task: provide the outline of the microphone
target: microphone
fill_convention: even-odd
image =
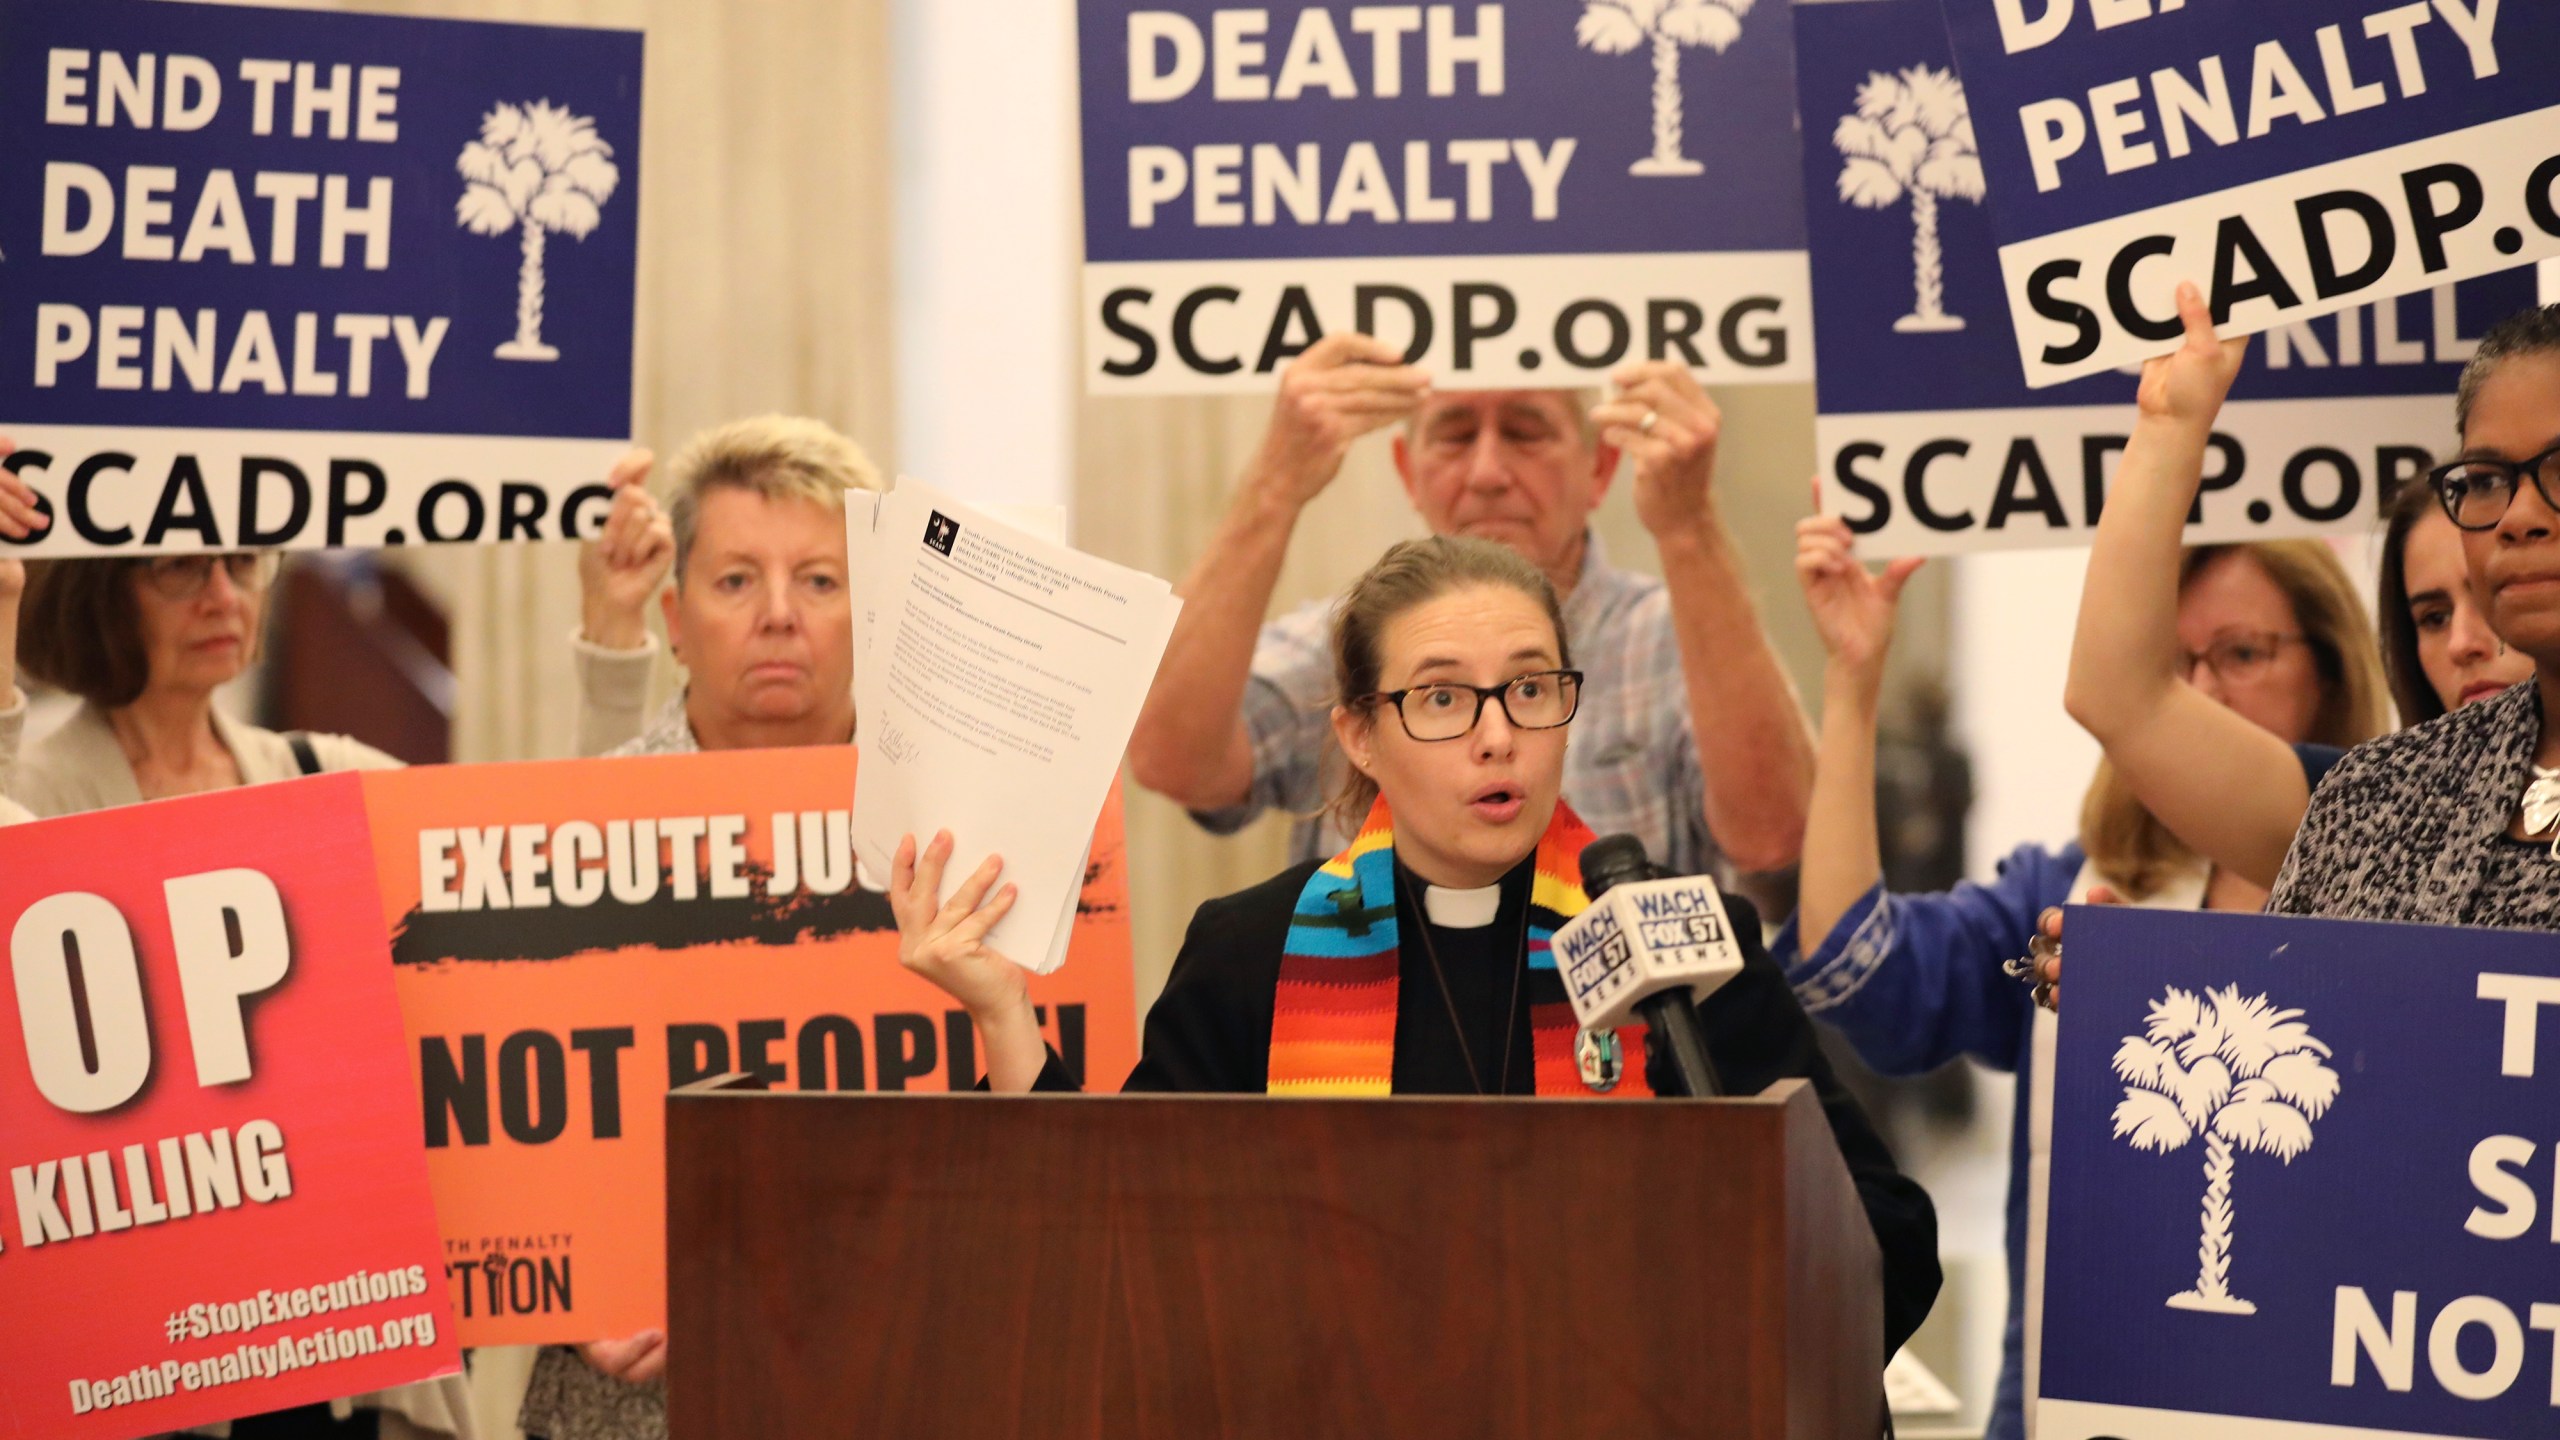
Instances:
[[[1578,1023],[1586,1030],[1612,1028],[1640,1015],[1648,1027],[1648,1051],[1668,1056],[1683,1095],[1712,1096],[1723,1093],[1694,1006],[1741,970],[1743,962],[1719,888],[1704,876],[1674,877],[1652,863],[1636,836],[1619,834],[1595,840],[1581,854],[1582,884],[1591,904],[1554,934],[1552,948]]]

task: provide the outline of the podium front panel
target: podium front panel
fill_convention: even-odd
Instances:
[[[671,1422],[677,1440],[812,1433],[1003,1440],[1349,1436],[1845,1437],[1876,1434],[1882,1337],[1879,1267],[1872,1235],[1810,1089],[1791,1081],[1756,1099],[1622,1104],[1541,1100],[1284,1100],[1196,1097],[677,1094],[669,1100]]]

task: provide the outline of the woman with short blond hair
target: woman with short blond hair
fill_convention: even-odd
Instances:
[[[580,754],[664,753],[746,746],[843,743],[851,739],[851,617],[844,518],[846,492],[885,490],[883,475],[857,444],[814,418],[770,415],[720,425],[689,440],[669,465],[663,506],[644,485],[652,460],[636,451],[616,468],[615,501],[600,537],[581,550],[582,623],[571,644],[599,702],[581,732]],[[688,671],[684,689],[645,717],[646,673],[659,647],[646,624],[651,600],[658,602],[675,657]]]

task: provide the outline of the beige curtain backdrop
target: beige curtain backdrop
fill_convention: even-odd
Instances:
[[[645,28],[648,34],[634,432],[664,455],[697,427],[746,414],[787,410],[826,418],[894,466],[891,81],[888,0],[293,0],[304,8]],[[453,758],[470,762],[567,754],[575,702],[565,638],[578,619],[575,562],[569,545],[410,550],[403,562],[449,606],[459,684]],[[1210,533],[1268,413],[1266,400],[1083,400],[1078,407],[1073,531],[1082,548],[1177,580]],[[1806,511],[1813,464],[1811,387],[1799,385],[1716,389],[1727,419],[1718,485],[1752,574],[1761,614],[1813,709],[1822,655],[1791,576],[1792,522]],[[1151,1003],[1197,903],[1263,878],[1281,865],[1286,822],[1271,817],[1234,840],[1207,843],[1176,807],[1129,784],[1127,798],[1139,1003]],[[1369,439],[1302,522],[1275,606],[1336,593],[1389,543],[1421,529],[1398,487],[1384,438]],[[1925,571],[1909,599],[1896,661],[1899,675],[1944,675],[1944,577]],[[1621,479],[1597,520],[1617,563],[1651,571],[1655,561]],[[1071,257],[1078,240],[1070,228],[1053,239]]]
[[[815,415],[853,436],[885,464],[894,458],[890,238],[889,6],[882,0],[349,0],[300,6],[437,17],[622,27],[646,30],[634,435],[665,458],[691,432],[721,420],[774,411]],[[573,546],[556,544],[412,550],[402,561],[449,609],[458,682],[453,759],[475,761],[564,756],[572,749],[575,693],[566,638],[579,619]],[[635,223],[618,199],[606,207],[606,224]],[[558,284],[573,271],[576,246],[567,247]]]

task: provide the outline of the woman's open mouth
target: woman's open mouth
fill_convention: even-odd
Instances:
[[[1469,802],[1469,809],[1481,819],[1493,824],[1504,824],[1517,817],[1525,804],[1525,790],[1517,785],[1497,784],[1480,789]]]

